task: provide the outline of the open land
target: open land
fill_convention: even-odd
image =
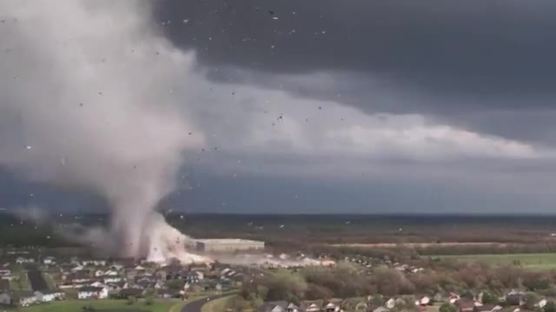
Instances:
[[[168,312],[170,308],[178,303],[174,301],[154,301],[151,305],[147,305],[143,302],[137,302],[133,304],[128,304],[127,300],[68,300],[66,301],[61,301],[48,304],[32,306],[21,310],[25,312],[82,312],[84,307],[92,307],[94,311],[103,312]]]

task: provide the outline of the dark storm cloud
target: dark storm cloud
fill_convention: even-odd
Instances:
[[[169,37],[179,46],[196,50],[202,63],[215,66],[233,66],[276,73],[307,73],[319,71],[352,71],[422,88],[435,93],[467,96],[466,107],[484,105],[484,101],[477,102],[475,96],[505,97],[546,94],[554,95],[553,81],[556,77],[556,65],[553,59],[556,54],[556,3],[552,1],[483,1],[479,0],[461,1],[429,0],[425,1],[311,0],[307,1],[289,0],[280,1],[264,0],[229,1],[225,0],[194,0],[190,1],[166,0],[158,4],[157,16]],[[538,99],[527,102],[494,100],[487,103],[502,108],[530,105],[551,105],[551,101]]]
[[[0,140],[7,146],[1,156],[20,153],[38,161],[31,173],[41,172],[45,160],[55,168],[93,174],[92,182],[110,193],[144,178],[137,178],[142,171],[128,166],[136,161],[114,156],[155,152],[162,139],[183,138],[199,140],[170,163],[187,167],[178,178],[178,188],[157,207],[194,211],[239,212],[521,212],[525,205],[536,211],[551,211],[556,199],[553,193],[556,137],[556,108],[550,107],[556,98],[552,86],[556,73],[552,59],[556,51],[556,2],[545,0],[402,0],[155,0],[154,23],[147,14],[136,16],[124,6],[108,6],[102,12],[62,21],[75,15],[45,3],[51,18],[39,27],[24,20],[6,26],[4,65],[7,69],[1,94],[22,100],[2,102],[10,109],[0,115]],[[71,194],[57,188],[57,180],[49,184],[27,183],[25,178],[0,170],[0,209],[37,203],[55,209],[62,200],[68,207],[83,207],[79,201],[106,208],[107,203],[94,196],[67,200]],[[161,115],[161,126],[184,122],[177,132],[145,126],[144,120]],[[144,100],[153,104],[142,119],[142,110],[126,110]],[[27,35],[18,37],[9,32],[12,27],[24,27]],[[79,155],[66,147],[67,136],[77,143]],[[143,26],[122,32],[130,18]],[[176,154],[172,151],[146,159],[157,161]],[[81,39],[60,46],[58,36]],[[120,172],[102,164],[115,161],[123,166]],[[6,114],[26,108],[22,118]],[[107,114],[102,110],[122,106],[120,112]],[[14,131],[24,122],[32,131]],[[10,44],[21,38],[30,45]],[[94,84],[79,78],[93,76]],[[28,159],[14,156],[13,162]],[[87,140],[80,138],[84,128]]]

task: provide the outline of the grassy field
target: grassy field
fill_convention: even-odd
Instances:
[[[181,306],[181,301],[170,300],[160,301],[156,301],[151,305],[146,305],[143,301],[139,301],[131,305],[128,305],[126,300],[97,300],[93,301],[79,300],[72,300],[68,301],[63,301],[29,307],[20,311],[29,312],[82,312],[84,306],[92,306],[96,312],[170,312],[179,311],[179,309],[175,309],[174,306]]]
[[[45,280],[49,289],[56,289],[57,287],[56,283],[53,277],[50,273],[42,272],[44,273],[42,273]]]
[[[514,265],[533,270],[556,270],[556,253],[517,253],[515,254],[491,254],[469,255],[440,255],[432,256],[433,258],[452,259],[459,261],[474,261],[483,262],[492,265]]]
[[[225,311],[225,309],[227,302],[234,296],[229,296],[214,300],[202,306],[201,312],[220,312]]]
[[[10,286],[12,290],[17,291],[29,291],[31,290],[31,286],[26,271],[18,267],[13,271],[15,276],[16,276],[16,279],[10,282]]]

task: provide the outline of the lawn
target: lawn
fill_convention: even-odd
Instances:
[[[16,279],[10,282],[10,286],[13,291],[29,291],[31,290],[31,286],[26,271],[19,269],[15,270],[14,269],[14,274],[16,277]]]
[[[556,253],[518,253],[514,254],[491,254],[469,255],[440,255],[432,256],[432,258],[451,259],[462,261],[474,261],[483,262],[492,265],[511,265],[522,266],[523,268],[540,271],[552,270],[556,270]]]
[[[50,273],[44,272],[43,271],[43,276],[47,284],[49,290],[50,289],[56,289],[56,283],[53,277]]]
[[[164,300],[156,301],[151,305],[146,305],[143,301],[139,301],[133,304],[129,305],[126,300],[71,300],[67,301],[63,301],[46,304],[38,305],[23,309],[24,312],[83,312],[83,306],[92,306],[96,312],[166,312],[177,310],[171,307],[177,305],[181,305],[181,301],[173,300]]]
[[[202,306],[201,312],[220,312],[225,311],[226,306],[228,301],[234,296],[232,295],[233,296],[229,296],[221,298],[211,301],[206,304]]]

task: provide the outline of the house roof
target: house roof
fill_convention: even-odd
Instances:
[[[101,287],[88,286],[84,286],[84,287],[79,288],[79,292],[99,292],[103,290],[103,288]]]
[[[373,310],[373,312],[389,312],[390,310],[383,306],[380,306]]]
[[[259,311],[262,312],[266,312],[277,311],[275,310],[278,306],[278,311],[283,310],[281,311],[286,311],[287,305],[288,307],[288,302],[286,301],[274,301],[270,302],[266,302],[260,307]]]
[[[59,290],[45,290],[43,291],[40,292],[44,295],[53,294],[63,294],[63,292]]]

